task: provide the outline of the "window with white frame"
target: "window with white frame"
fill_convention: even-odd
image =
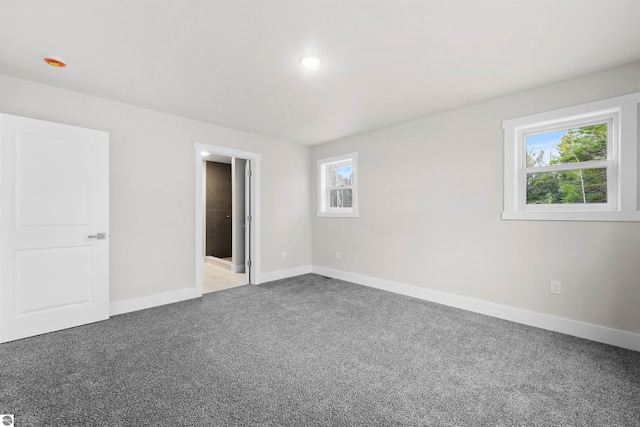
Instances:
[[[504,205],[502,219],[545,220],[628,221],[639,221],[637,176],[638,148],[638,107],[640,96],[640,92],[632,94],[511,120],[503,121],[505,151],[504,168]]]
[[[318,216],[331,217],[358,217],[357,168],[357,161],[358,153],[350,153],[344,155],[323,159],[317,160],[318,176]]]

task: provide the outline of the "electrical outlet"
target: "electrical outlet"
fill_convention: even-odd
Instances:
[[[554,280],[550,280],[549,287],[549,292],[552,294],[556,294],[560,295],[561,293],[561,282],[559,281]]]
[[[287,259],[287,252],[282,252],[282,258],[283,260]]]
[[[338,251],[337,251],[335,256],[336,258],[336,260],[340,260],[341,258],[341,253]]]

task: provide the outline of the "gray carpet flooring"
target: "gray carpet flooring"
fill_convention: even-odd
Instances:
[[[547,331],[315,275],[307,275],[259,286],[245,286],[208,294],[203,298],[113,317],[106,321],[0,345],[0,413],[15,414],[19,426],[640,426],[640,353]]]

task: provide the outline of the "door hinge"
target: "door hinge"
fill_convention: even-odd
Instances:
[[[251,177],[252,175],[252,171],[250,170],[247,171],[247,176]]]
[[[252,220],[252,216],[250,215],[248,216],[247,217],[247,222],[251,222]]]
[[[252,266],[252,262],[251,260],[247,260],[246,263],[247,267],[251,267]]]

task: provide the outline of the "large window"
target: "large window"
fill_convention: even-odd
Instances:
[[[358,198],[357,191],[357,152],[344,155],[325,159],[318,160],[318,216],[349,217],[354,217],[358,216],[357,202]]]
[[[503,219],[560,220],[617,221],[640,221],[637,203],[637,154],[638,144],[637,121],[637,106],[640,101],[640,93],[633,94],[503,122],[505,142],[505,175]]]

